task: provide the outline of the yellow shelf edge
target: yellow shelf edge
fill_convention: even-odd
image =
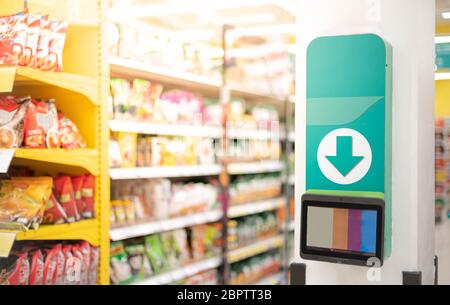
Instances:
[[[22,149],[17,149],[15,153],[15,158],[31,160],[79,167],[83,168],[89,171],[93,176],[98,176],[100,172],[98,159],[99,155],[98,151],[94,149],[77,149],[73,150],[59,149],[28,149],[24,148]]]
[[[54,240],[59,240],[63,241],[70,240],[83,240],[88,242],[94,246],[99,246],[98,221],[94,219],[92,220],[85,220],[78,222],[68,224],[56,225],[41,225],[38,230],[32,230],[25,232],[17,232],[4,230],[0,233],[16,233],[16,240],[21,241]]]
[[[78,93],[86,97],[95,105],[99,105],[99,97],[96,79],[91,77],[80,75],[61,72],[48,72],[26,67],[20,67],[0,66],[0,92],[11,92],[15,86],[20,86],[23,84],[27,85],[40,84],[46,84],[64,89],[73,92]]]

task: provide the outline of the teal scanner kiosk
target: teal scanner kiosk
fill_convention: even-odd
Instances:
[[[307,58],[306,173],[306,193],[302,196],[301,207],[301,231],[300,254],[303,259],[366,266],[374,264],[373,258],[378,258],[378,266],[382,265],[384,259],[390,255],[391,247],[391,209],[392,101],[392,50],[389,44],[377,35],[371,34],[360,35],[321,37],[312,41],[308,48]]]

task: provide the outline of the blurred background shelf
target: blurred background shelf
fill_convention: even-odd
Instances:
[[[231,175],[254,174],[273,172],[278,172],[283,170],[285,166],[283,162],[279,161],[257,161],[255,162],[248,162],[230,163],[227,165],[228,173]]]
[[[222,263],[222,259],[219,257],[216,257],[208,259],[202,261],[184,266],[172,271],[167,272],[160,275],[157,275],[147,279],[134,283],[134,285],[166,285],[178,281],[182,280],[186,278],[211,269],[218,268]]]
[[[196,225],[205,224],[218,221],[223,217],[222,211],[212,211],[208,212],[198,213],[187,216],[173,218],[165,220],[153,221],[145,223],[124,226],[112,228],[110,230],[110,237],[112,241],[118,241],[136,237],[144,236],[162,232],[175,230]]]
[[[243,216],[255,214],[263,212],[275,210],[284,207],[285,203],[285,198],[275,198],[275,199],[253,202],[245,204],[230,206],[228,210],[228,218],[235,218]]]
[[[221,165],[196,165],[191,166],[182,166],[160,167],[153,167],[131,168],[116,168],[110,169],[110,175],[111,179],[116,180],[144,179],[159,178],[170,178],[193,177],[212,176],[219,175],[223,169]]]
[[[281,235],[269,238],[268,238],[243,247],[238,248],[230,251],[227,255],[228,262],[231,264],[262,253],[267,252],[274,249],[282,247],[284,243],[284,237]]]
[[[174,136],[194,137],[198,137],[221,138],[223,134],[223,130],[221,127],[199,126],[186,125],[170,124],[161,124],[142,122],[113,120],[109,123],[111,131],[118,132],[125,132],[142,134],[151,135]]]

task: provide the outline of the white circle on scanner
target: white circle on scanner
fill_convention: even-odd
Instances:
[[[317,161],[320,169],[326,178],[337,184],[343,185],[347,185],[355,183],[361,180],[368,172],[371,166],[372,160],[372,151],[369,142],[362,134],[355,130],[346,128],[334,130],[327,134],[322,140],[318,148],[317,157]]]

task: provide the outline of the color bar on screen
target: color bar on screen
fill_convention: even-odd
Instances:
[[[348,250],[360,252],[361,250],[361,223],[362,211],[360,210],[354,210],[350,209],[349,211],[348,220]]]
[[[361,251],[367,253],[376,253],[376,241],[377,211],[370,211],[364,210],[366,211],[362,211],[361,220],[361,230],[362,234],[361,239]]]
[[[343,209],[335,208],[333,216],[333,249],[347,250],[348,244],[348,209]]]

